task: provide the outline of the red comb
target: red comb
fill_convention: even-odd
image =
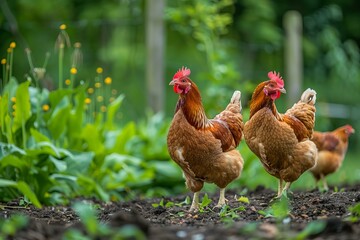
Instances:
[[[283,88],[284,86],[284,82],[281,76],[280,77],[280,73],[276,73],[274,70],[273,72],[269,72],[268,74],[268,78],[269,76],[270,80],[272,80],[276,81],[279,87]]]
[[[180,79],[180,78],[189,76],[191,73],[190,69],[187,68],[183,66],[182,68],[177,71],[173,77],[173,81],[175,79]]]

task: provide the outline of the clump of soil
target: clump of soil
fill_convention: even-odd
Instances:
[[[318,190],[308,191],[295,191],[289,198],[289,214],[281,219],[273,217],[277,213],[269,211],[272,198],[276,195],[273,191],[260,187],[245,194],[243,201],[239,201],[239,196],[234,192],[228,191],[226,195],[228,202],[228,207],[221,209],[214,208],[218,199],[218,194],[208,196],[212,201],[202,212],[194,213],[188,213],[189,205],[183,203],[188,195],[169,197],[158,199],[135,200],[128,202],[115,202],[105,203],[92,200],[78,200],[94,203],[98,206],[98,219],[115,229],[128,225],[135,225],[149,239],[192,239],[196,240],[209,239],[247,239],[252,237],[264,239],[289,239],[297,237],[323,239],[357,239],[360,235],[360,222],[351,222],[346,219],[351,215],[348,208],[360,202],[360,185],[346,186],[337,192],[331,191],[322,194]],[[7,218],[12,215],[19,213],[29,216],[30,220],[27,226],[17,231],[16,235],[8,239],[62,239],[64,233],[70,229],[77,229],[86,235],[86,230],[72,208],[67,206],[44,207],[40,209],[32,207],[20,207],[18,201],[3,204],[0,213],[0,217]],[[154,208],[153,204],[159,205]],[[247,204],[246,197],[249,201]]]

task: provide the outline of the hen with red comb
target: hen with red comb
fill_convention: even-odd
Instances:
[[[176,72],[173,77],[173,80],[180,79],[186,77],[187,77],[191,74],[191,70],[183,66],[183,67]]]
[[[212,119],[207,118],[202,102],[200,92],[197,86],[189,77],[191,70],[185,67],[181,67],[175,74],[170,84],[174,86],[174,91],[179,97],[176,107],[175,113],[169,129],[167,140],[169,154],[174,161],[181,167],[186,181],[186,185],[194,194],[191,206],[190,211],[199,211],[199,194],[205,182],[214,183],[220,188],[220,194],[217,206],[220,207],[226,204],[225,193],[225,187],[239,176],[243,167],[243,160],[241,155],[236,148],[239,144],[242,138],[243,123],[242,119],[241,110],[240,91],[235,91],[226,109],[221,112]]]
[[[250,104],[250,119],[246,123],[244,129],[244,135],[246,142],[251,150],[257,155],[267,172],[273,176],[279,179],[278,191],[277,198],[286,193],[292,182],[296,181],[304,172],[314,166],[316,162],[317,152],[316,146],[310,139],[312,135],[315,122],[315,112],[316,92],[311,89],[305,90],[299,101],[295,104],[283,114],[278,112],[274,101],[280,98],[281,93],[285,93],[284,82],[280,74],[275,72],[268,72],[269,80],[260,83],[254,90]]]
[[[269,79],[272,80],[276,81],[278,85],[278,86],[283,88],[284,86],[284,82],[281,76],[280,77],[280,73],[276,73],[274,70],[273,72],[269,72],[268,75]]]

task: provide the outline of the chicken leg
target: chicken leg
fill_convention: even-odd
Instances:
[[[326,179],[325,178],[324,174],[320,174],[320,177],[323,183],[323,185],[324,191],[328,191],[329,190]]]
[[[278,192],[276,197],[274,198],[280,198],[282,194],[283,190],[283,180],[281,179],[279,179],[278,186]]]
[[[199,209],[199,192],[194,192],[194,194],[191,206],[189,211],[192,212],[197,212]]]
[[[221,188],[220,190],[220,194],[218,204],[214,207],[220,208],[226,204],[225,192],[225,188]]]

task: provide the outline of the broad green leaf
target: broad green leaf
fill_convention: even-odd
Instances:
[[[35,140],[37,142],[50,142],[50,139],[46,136],[44,135],[34,128],[31,128],[30,131],[31,135]]]
[[[5,125],[7,141],[8,143],[12,144],[14,143],[13,139],[12,126],[12,120],[8,113],[5,117]]]
[[[29,89],[28,90],[30,83],[31,82],[27,81],[18,86],[16,93],[16,104],[14,122],[13,121],[12,131],[14,132],[16,131],[24,125],[26,121],[30,118],[31,114],[30,100]]]
[[[65,160],[67,164],[67,168],[66,173],[72,175],[76,175],[80,173],[84,173],[87,172],[89,167],[93,160],[95,156],[96,155],[92,152],[80,152],[82,153],[77,153],[67,157],[63,160]]]
[[[126,154],[128,153],[126,150],[126,145],[129,141],[130,140],[136,136],[136,127],[135,123],[131,121],[122,128],[120,133],[117,135],[115,143],[112,148],[112,151],[115,152],[122,154]]]
[[[22,181],[20,181],[17,183],[17,187],[21,193],[22,192],[32,203],[33,204],[38,208],[40,208],[42,207],[37,197],[31,189],[28,184]]]
[[[110,104],[109,105],[107,109],[107,116],[105,124],[105,129],[110,130],[111,130],[115,129],[114,122],[114,120],[116,113],[120,107],[123,100],[125,96],[122,94],[121,94]]]
[[[91,124],[87,124],[83,129],[82,134],[83,138],[87,145],[87,150],[95,152],[96,154],[100,154],[104,152],[105,151],[105,147],[104,147],[102,138],[96,126]]]
[[[14,181],[9,180],[5,179],[0,179],[0,187],[16,187],[17,183]]]
[[[104,201],[109,201],[110,197],[109,196],[103,189],[93,178],[83,175],[79,175],[77,181],[79,185],[82,189],[82,194],[86,194],[90,195],[94,193],[97,194],[100,199]]]
[[[58,104],[55,108],[48,122],[48,129],[50,130],[52,137],[56,140],[64,133],[67,127],[67,120],[70,113],[71,108],[71,104],[66,96]]]
[[[5,135],[6,134],[5,129],[7,126],[5,124],[5,118],[8,114],[9,110],[9,104],[8,106],[9,100],[9,94],[7,93],[0,98],[0,127],[3,135]]]
[[[61,105],[61,103],[65,97],[66,99],[68,98],[64,96],[71,96],[73,92],[73,90],[69,89],[60,89],[50,92],[49,96],[49,100],[51,105],[53,108],[53,110],[56,106]]]
[[[16,91],[19,84],[17,82],[16,78],[12,77],[11,77],[10,81],[6,84],[3,90],[3,95],[7,94],[11,97],[16,95]]]
[[[13,144],[9,144],[0,142],[0,159],[1,159],[6,156],[11,154],[15,154],[24,155],[27,153],[22,149]]]
[[[72,110],[69,115],[67,126],[68,129],[67,134],[69,139],[68,140],[74,150],[74,144],[79,144],[81,148],[82,141],[81,143],[81,137],[83,122],[85,112],[84,107],[84,101],[86,97],[85,93],[85,89],[81,88],[79,88],[79,90],[75,96],[74,100],[75,102],[75,109]]]
[[[22,159],[21,159],[14,155],[8,155],[2,158],[1,157],[0,164],[1,168],[8,167],[6,166],[11,166],[19,169],[23,169],[23,168],[27,167],[27,162]]]
[[[52,156],[50,156],[49,159],[55,166],[58,171],[60,172],[64,172],[67,168],[66,162],[62,160],[59,160]]]

